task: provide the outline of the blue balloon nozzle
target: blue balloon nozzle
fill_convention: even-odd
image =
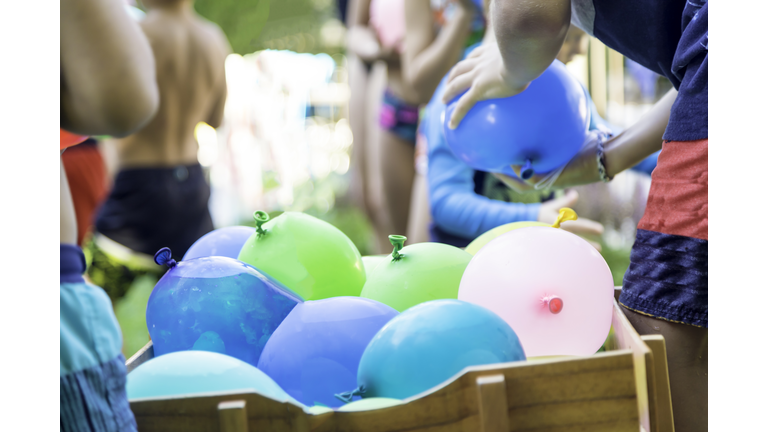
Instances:
[[[532,163],[530,159],[527,159],[524,165],[522,166],[521,171],[521,177],[523,180],[527,180],[531,178],[534,172],[533,170]]]
[[[177,263],[173,258],[172,260],[172,255],[171,251],[168,247],[164,247],[159,250],[154,256],[154,260],[156,264],[161,265],[166,265],[170,268],[176,267]]]

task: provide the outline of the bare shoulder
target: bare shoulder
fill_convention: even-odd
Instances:
[[[198,15],[197,20],[196,20],[201,30],[207,34],[209,40],[213,42],[218,50],[225,56],[231,53],[231,47],[225,34],[221,28],[216,24]]]

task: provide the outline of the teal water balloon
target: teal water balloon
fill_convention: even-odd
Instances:
[[[409,309],[394,318],[377,333],[364,352],[358,368],[358,390],[364,398],[377,397],[404,399],[426,391],[448,380],[466,367],[471,366],[518,361],[527,359],[517,336],[511,327],[497,315],[486,308],[458,300],[436,300],[420,304]]]
[[[126,388],[129,399],[172,396],[202,393],[241,390],[245,392],[254,391],[277,401],[291,401],[298,404],[269,377],[258,369],[238,359],[222,354],[205,351],[181,351],[156,357],[142,364],[128,374]]]

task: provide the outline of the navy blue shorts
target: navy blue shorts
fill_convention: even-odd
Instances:
[[[174,259],[180,260],[192,244],[203,235],[213,230],[213,225],[208,206],[210,195],[210,189],[201,165],[191,165],[172,168],[147,168],[123,170],[118,173],[111,192],[99,211],[95,223],[96,231],[130,249],[151,256],[164,247],[169,247],[172,251]]]

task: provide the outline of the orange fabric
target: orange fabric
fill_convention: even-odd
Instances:
[[[82,246],[85,237],[93,223],[96,211],[108,194],[106,168],[102,157],[96,145],[81,145],[70,148],[61,155],[70,188],[76,215],[78,234],[78,244]]]
[[[691,237],[708,241],[708,139],[693,141],[665,141],[656,166],[652,174],[652,182],[645,212],[637,228],[667,234]]]
[[[77,135],[64,130],[60,128],[60,150],[73,146],[82,142],[89,138],[87,136]]]

